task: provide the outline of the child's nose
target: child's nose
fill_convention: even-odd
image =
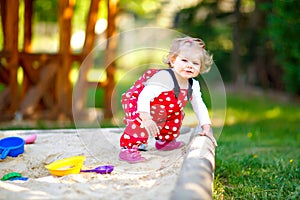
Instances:
[[[189,68],[193,68],[193,64],[189,62],[187,64],[188,69]]]

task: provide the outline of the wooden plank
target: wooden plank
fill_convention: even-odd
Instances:
[[[208,200],[212,199],[212,192],[214,176],[215,160],[215,146],[213,142],[210,138],[205,136],[196,135],[194,134],[199,133],[198,129],[196,128],[193,135],[195,135],[192,140],[181,169],[181,171],[172,195],[172,200],[193,199],[197,199]]]

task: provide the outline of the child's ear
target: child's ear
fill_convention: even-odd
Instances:
[[[170,59],[170,63],[172,67],[176,59],[177,55],[172,56]]]

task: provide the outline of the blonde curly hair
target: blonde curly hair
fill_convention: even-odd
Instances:
[[[191,51],[195,53],[196,51],[199,55],[199,60],[201,65],[200,70],[200,74],[205,73],[209,71],[213,63],[213,56],[209,54],[209,53],[205,48],[205,44],[201,39],[197,38],[188,37],[184,37],[182,38],[178,38],[174,39],[171,45],[169,53],[163,61],[165,63],[171,66],[171,59],[177,56],[183,51]]]

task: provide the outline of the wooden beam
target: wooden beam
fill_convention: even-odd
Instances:
[[[106,33],[107,41],[107,45],[105,55],[105,62],[107,82],[104,93],[105,93],[104,106],[104,118],[109,119],[113,118],[112,107],[112,103],[113,99],[112,98],[115,85],[114,75],[116,70],[116,66],[115,62],[116,56],[116,52],[118,41],[118,39],[116,35],[117,31],[116,24],[116,20],[117,14],[119,10],[118,6],[119,0],[109,0],[107,1],[108,13],[108,25]]]
[[[0,0],[1,18],[2,26],[3,38],[6,38],[6,18],[7,12],[6,5],[8,1],[6,0]],[[3,42],[4,44],[2,45],[6,46],[6,40],[4,40]]]
[[[5,41],[3,50],[9,52],[10,56],[10,57],[7,61],[7,69],[11,72],[9,73],[10,77],[9,85],[10,89],[10,104],[9,111],[13,114],[17,109],[20,102],[19,95],[17,77],[17,71],[19,66],[18,61],[18,33],[19,11],[19,0],[12,0],[8,3],[5,3],[7,13],[6,11],[5,20],[5,26],[4,31],[5,31],[4,35],[5,35],[4,41]]]
[[[55,60],[59,59],[59,54],[57,53],[33,53],[23,52],[19,52],[19,58],[23,60],[24,59],[28,59],[37,61],[42,62],[47,62],[47,61],[55,59]],[[80,62],[81,60],[81,54],[70,54],[71,61],[73,62],[77,61]],[[0,57],[5,57],[9,55],[4,52],[0,52]]]
[[[31,52],[32,50],[32,24],[33,6],[33,0],[24,0],[25,7],[24,18],[24,36],[23,51],[26,52]]]
[[[52,61],[45,65],[41,70],[39,75],[40,79],[38,83],[29,89],[29,90],[21,104],[20,109],[22,115],[27,116],[34,114],[36,108],[39,102],[46,94],[49,90],[53,84],[53,80],[55,80],[55,77],[57,73],[58,65],[58,61],[56,60],[52,60]]]
[[[33,4],[33,0],[24,0],[25,7],[24,14],[24,34],[23,51],[26,52],[31,52],[32,50],[32,24]],[[31,81],[29,76],[32,74],[24,73],[23,75],[22,88],[21,86],[20,98],[23,99],[31,85]],[[36,77],[33,72],[31,78]]]
[[[208,136],[199,136],[199,129],[195,128],[192,138],[190,146],[187,151],[187,153],[182,166],[181,171],[172,195],[171,199],[174,200],[191,199],[212,200],[212,193],[214,176],[215,160],[215,146],[212,140]]]
[[[95,36],[95,26],[98,19],[98,13],[100,0],[91,0],[90,7],[86,24],[85,36],[85,40],[84,45],[82,51],[82,55],[84,59],[94,48]]]
[[[71,44],[70,46],[72,28],[71,27],[71,20],[73,15],[73,11],[75,0],[59,0],[58,3],[58,11],[59,33],[59,55],[60,61],[59,66],[57,72],[56,86],[55,91],[56,89],[57,103],[57,110],[59,115],[59,119],[66,119],[72,117],[71,110],[72,106],[72,91],[71,82],[69,78],[69,75],[72,63],[71,56]]]
[[[91,53],[94,47],[95,35],[95,27],[98,17],[99,4],[100,0],[91,0],[91,2],[87,20],[86,25],[86,32],[85,30],[86,35],[84,45],[82,51],[82,61],[84,60],[80,68],[78,79],[76,85],[74,89],[73,100],[73,116],[77,118],[78,119],[82,117],[83,116],[84,118],[83,112],[86,107],[87,89],[88,85],[87,84],[87,78],[88,72],[93,66],[93,56],[89,53]]]
[[[3,84],[8,85],[9,83],[9,70],[8,70],[3,66],[2,66],[0,62],[0,83],[5,83]]]

